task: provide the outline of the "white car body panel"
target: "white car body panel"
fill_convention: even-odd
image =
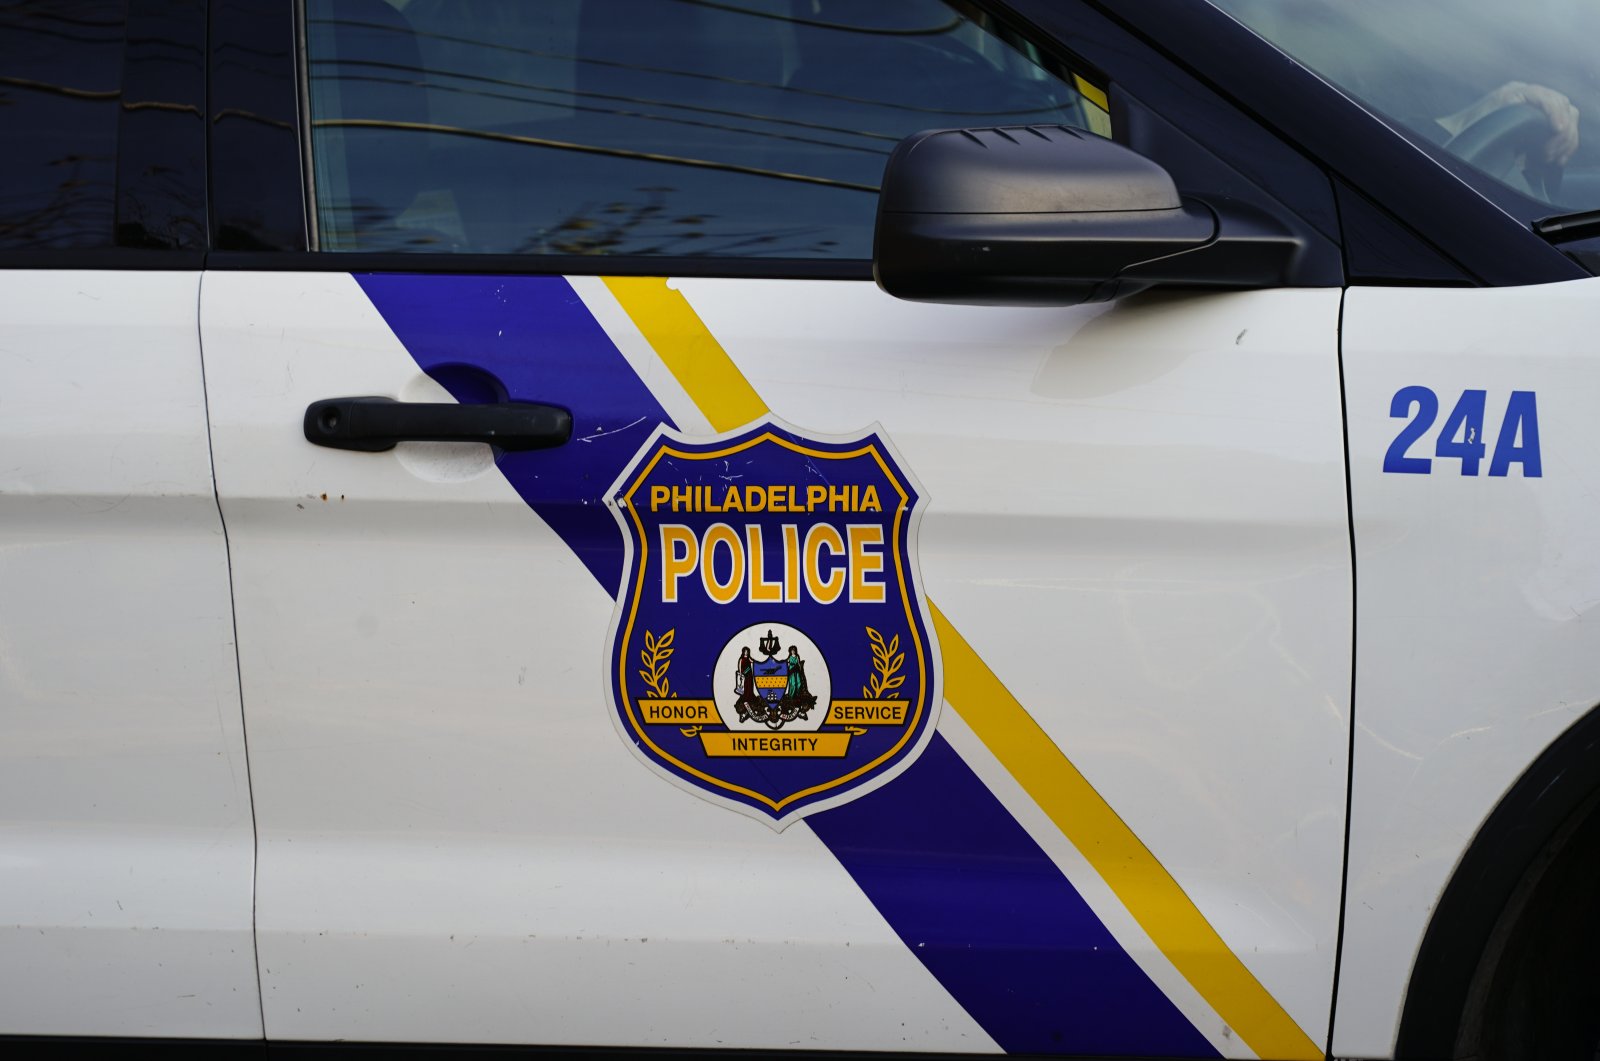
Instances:
[[[0,288],[0,746],[0,806],[4,806],[0,882],[0,1034],[252,1038],[262,1034],[251,923],[253,846],[248,779],[234,655],[226,549],[213,490],[196,319],[199,273],[14,271]]]
[[[417,445],[409,458],[312,448],[297,423],[309,400],[354,393],[440,398],[348,274],[210,274],[203,304],[220,488],[230,526],[261,840],[258,923],[267,1032],[271,1038],[711,1046],[831,1045],[837,1035],[870,1049],[994,1050],[991,1040],[942,992],[803,825],[779,834],[664,786],[636,764],[604,713],[599,660],[613,601],[491,466],[464,480],[446,456]],[[777,1009],[768,1005],[772,978],[801,988]]]
[[[267,1034],[281,1038],[992,1051],[997,1045],[917,959],[803,821],[779,834],[661,782],[633,761],[608,720],[599,667],[612,599],[474,447],[407,446],[385,455],[312,448],[298,424],[309,401],[351,394],[442,400],[353,278],[342,274],[212,273],[205,278],[202,317],[219,490],[230,536],[260,844],[258,928]],[[677,285],[777,415],[817,432],[846,431],[880,420],[932,494],[920,561],[929,592],[1179,882],[1246,966],[1315,1042],[1325,1037],[1334,960],[1348,725],[1350,581],[1335,343],[1338,290],[1134,299],[1116,306],[1052,312],[909,306],[864,283],[700,280]],[[1117,939],[1220,1053],[1251,1055],[1125,913],[1101,915]],[[592,277],[572,286],[680,428],[702,430],[679,388]],[[1112,894],[1058,838],[1055,860],[1093,904]],[[771,978],[801,986],[771,1007]]]
[[[934,502],[923,524],[923,567],[930,591],[1016,696],[1172,874],[1249,968],[1316,1042],[1324,1039],[1336,936],[1348,704],[1349,548],[1344,516],[1333,329],[1340,293],[1334,290],[1142,297],[1075,310],[1025,310],[921,305],[894,300],[868,284],[683,279],[676,282],[778,415],[828,432],[881,420],[927,487]]]
[[[1600,278],[1506,289],[1355,288],[1346,295],[1343,348],[1358,581],[1357,678],[1348,902],[1333,1052],[1348,1057],[1391,1057],[1410,973],[1432,911],[1473,836],[1509,787],[1565,728],[1600,702],[1600,626],[1588,618],[1600,600],[1600,454],[1588,433],[1600,384]],[[1463,476],[1459,460],[1433,457],[1433,443],[1457,397],[1468,388],[1487,391],[1485,438],[1492,452],[1512,390],[1536,392],[1544,474],[1530,479],[1514,464],[1505,477],[1490,477],[1487,455],[1477,476]],[[1439,396],[1439,418],[1409,453],[1434,458],[1431,474],[1384,474],[1384,455],[1407,421],[1387,415],[1397,390],[1425,385]]]

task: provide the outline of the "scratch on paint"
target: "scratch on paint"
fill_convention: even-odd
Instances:
[[[622,427],[613,429],[609,431],[603,430],[597,432],[591,435],[581,437],[579,441],[586,442],[590,442],[595,439],[622,432],[627,430],[635,426],[644,421],[647,417],[641,416],[634,421]]]
[[[823,483],[830,486],[833,485],[830,479],[824,475],[818,466],[812,461],[808,460],[804,466],[806,470],[812,474]]]

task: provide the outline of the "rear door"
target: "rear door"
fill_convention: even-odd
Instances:
[[[1078,59],[970,4],[576,2],[519,6],[443,0],[310,0],[300,13],[305,51],[257,113],[301,123],[304,180],[292,140],[263,125],[256,172],[287,164],[310,221],[295,234],[283,192],[224,206],[241,253],[216,255],[200,301],[219,489],[229,528],[260,843],[257,924],[269,1038],[1278,1057],[1321,1057],[1331,993],[1343,824],[1352,602],[1337,368],[1338,252],[1319,227],[1175,130],[1181,119],[1127,93],[1115,65],[1227,130],[1316,204],[1326,179],[1084,10]],[[1334,262],[1302,288],[1227,294],[1151,294],[1101,306],[1029,310],[919,306],[888,299],[868,279],[876,180],[895,141],[926,126],[1050,123],[1129,139],[1186,174],[1187,189],[1252,197],[1306,232],[1309,262]],[[378,453],[349,450],[398,414],[411,438]],[[253,47],[287,52],[297,27],[262,16]]]
[[[211,475],[198,322],[204,231],[204,5],[111,0],[0,5],[0,316],[0,1002],[0,1035],[261,1037],[252,931],[253,837],[229,598],[227,553]]]

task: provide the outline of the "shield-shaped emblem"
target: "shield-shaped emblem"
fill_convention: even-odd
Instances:
[[[607,654],[606,676],[619,732],[641,760],[675,784],[780,828],[803,815],[853,799],[891,780],[919,755],[933,732],[941,696],[937,646],[919,583],[916,544],[924,494],[879,427],[853,436],[811,436],[769,417],[736,431],[709,438],[686,436],[663,426],[653,434],[606,495],[624,534],[627,552]]]

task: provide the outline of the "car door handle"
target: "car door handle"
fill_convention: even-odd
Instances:
[[[407,403],[384,397],[344,397],[314,401],[305,409],[304,432],[307,441],[325,447],[368,452],[388,451],[401,441],[482,442],[509,451],[525,451],[556,447],[569,441],[572,431],[572,413],[561,407],[540,403],[514,402],[479,404],[431,403]]]

